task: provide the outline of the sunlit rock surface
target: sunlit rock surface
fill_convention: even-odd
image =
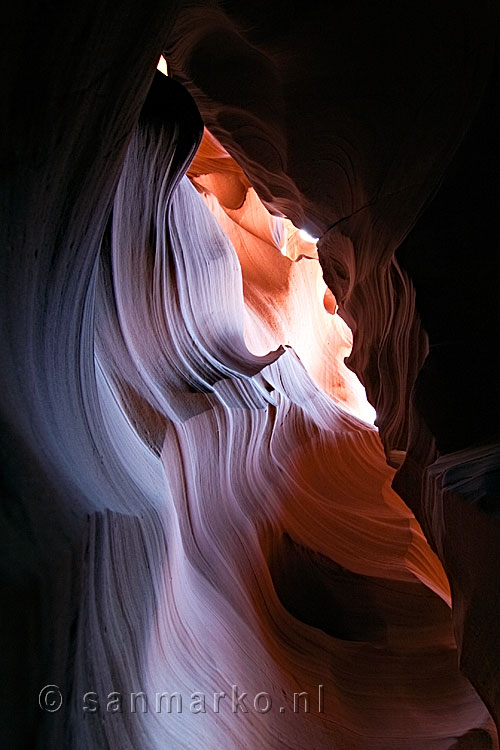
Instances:
[[[491,75],[495,20],[490,8],[441,3],[431,11],[407,3],[383,12],[368,5],[294,9],[208,5],[167,7],[151,2],[140,8],[126,2],[119,20],[108,7],[33,11],[31,24],[13,23],[5,49],[12,74],[6,93],[12,130],[2,136],[7,179],[3,209],[2,367],[3,543],[5,654],[2,746],[100,748],[319,748],[401,750],[497,747],[498,683],[499,570],[497,396],[476,395],[452,367],[469,328],[456,332],[452,317],[466,327],[467,298],[449,314],[444,301],[458,299],[461,268],[475,265],[459,242],[493,235],[483,208],[456,216],[451,209],[494,168],[481,154],[492,144],[496,77]],[[479,272],[471,269],[481,345],[490,339],[491,264],[482,287]],[[53,713],[36,705],[41,687],[59,685],[63,706]],[[179,692],[183,710],[157,711],[156,694]],[[183,84],[153,72],[163,49],[172,75]],[[477,375],[483,388],[495,378],[487,372],[481,349]],[[310,711],[294,711],[294,694],[309,693]],[[456,406],[470,389],[474,409],[464,403],[461,425]],[[248,698],[234,711],[234,687]],[[452,238],[458,243],[457,265],[447,244]],[[320,238],[317,249],[297,228]],[[145,695],[131,712],[131,692]],[[430,248],[447,262],[434,265]],[[36,33],[49,21],[50,34]]]

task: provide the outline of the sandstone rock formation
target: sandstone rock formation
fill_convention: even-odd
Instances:
[[[500,568],[498,508],[499,414],[495,308],[498,261],[491,258],[496,224],[498,90],[497,7],[490,3],[287,5],[283,3],[126,3],[119,8],[82,2],[77,8],[30,5],[15,10],[5,26],[7,128],[3,133],[1,351],[3,491],[4,716],[1,746],[91,748],[338,748],[342,750],[435,750],[498,747],[499,698],[498,591]],[[183,707],[158,711],[157,694],[178,692]],[[167,61],[169,78],[154,70],[161,51]]]

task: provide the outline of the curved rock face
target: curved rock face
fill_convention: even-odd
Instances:
[[[460,270],[474,265],[464,243],[488,240],[490,214],[465,200],[493,168],[484,155],[493,141],[495,8],[440,3],[432,9],[405,4],[374,9],[368,4],[301,8],[224,5],[125,6],[119,20],[108,6],[33,13],[29,26],[13,23],[6,51],[13,71],[7,92],[12,130],[4,139],[6,170],[2,310],[2,451],[6,468],[3,555],[7,698],[2,740],[5,747],[146,748],[322,748],[398,750],[498,747],[498,647],[497,394],[472,396],[461,426],[455,412],[470,387],[456,371],[459,347],[473,339]],[[489,316],[493,263],[483,285],[481,272],[471,269],[475,314]],[[175,80],[152,72],[162,47]],[[478,382],[486,388],[494,379],[480,349]],[[488,318],[478,329],[481,346],[489,342],[494,326]],[[39,57],[36,69],[21,55],[27,46]],[[455,316],[446,309],[446,299],[464,303]],[[51,24],[45,39],[35,31],[42,20]]]

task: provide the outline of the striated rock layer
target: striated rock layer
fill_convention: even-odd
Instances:
[[[486,86],[492,62],[496,18],[490,5],[419,7],[406,3],[382,10],[363,4],[325,9],[204,4],[171,7],[125,3],[119,18],[108,6],[33,9],[30,23],[13,21],[5,49],[12,73],[6,93],[12,130],[2,136],[7,189],[3,192],[2,389],[2,453],[5,463],[2,567],[9,584],[3,593],[6,696],[2,746],[100,748],[320,748],[400,750],[497,747],[498,695],[496,498],[498,455],[494,396],[483,424],[464,411],[473,434],[446,426],[462,390],[452,378],[460,336],[432,296],[443,277],[419,267],[417,250],[434,236],[438,253],[455,231],[438,231],[439,221],[481,167],[470,156],[482,135],[489,144],[495,78]],[[36,698],[43,685],[58,685],[63,706],[40,702]],[[157,73],[146,96],[161,48],[178,83]],[[451,300],[461,274],[455,269],[443,289]],[[170,711],[155,702],[163,692],[178,694]],[[320,236],[318,250],[296,227]]]
[[[495,290],[499,270],[497,254],[491,252],[497,236],[498,128],[498,6],[490,3],[452,5],[445,2],[424,7],[406,3],[382,9],[362,3],[319,10],[312,5],[289,15],[277,3],[264,23],[260,5],[188,9],[179,15],[167,50],[173,71],[192,91],[208,127],[237,159],[265,203],[321,237],[318,246],[324,276],[355,339],[348,365],[358,374],[377,413],[377,422],[388,462],[399,471],[394,486],[416,514],[450,578],[454,600],[453,616],[461,665],[498,720],[499,659],[497,642],[498,500],[499,379]],[[450,496],[439,456],[462,477]],[[238,72],[239,87],[221,72],[229,67]],[[429,476],[437,478],[429,494]]]

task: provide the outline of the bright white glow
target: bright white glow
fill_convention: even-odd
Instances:
[[[375,426],[375,422],[377,415],[375,410],[371,404],[370,404],[366,398],[366,402],[361,404],[360,412],[356,415],[361,417],[362,420],[370,424]]]
[[[299,234],[302,240],[309,242],[313,244],[316,244],[319,238],[314,238],[303,229],[299,229]]]
[[[165,75],[168,76],[168,69],[166,61],[164,57],[160,55],[160,57],[157,67],[158,70]]]

